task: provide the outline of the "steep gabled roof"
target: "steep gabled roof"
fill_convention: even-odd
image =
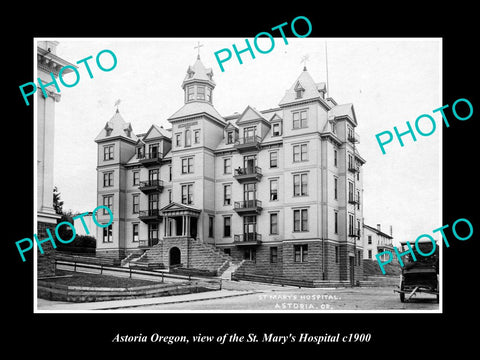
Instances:
[[[130,123],[127,123],[120,114],[117,108],[116,112],[113,116],[106,124],[100,132],[95,139],[95,143],[96,142],[108,141],[117,138],[122,138],[129,141],[136,143],[138,139],[136,135],[134,134]]]
[[[236,123],[237,125],[241,125],[242,123],[246,123],[254,121],[263,121],[267,123],[269,123],[267,119],[258,111],[254,108],[249,105],[248,105],[237,120]]]
[[[282,99],[279,103],[280,106],[294,102],[298,101],[302,101],[314,99],[323,99],[323,95],[325,91],[325,83],[315,83],[315,82],[306,69],[304,69],[297,79],[287,91]],[[297,97],[297,90],[303,90],[302,96],[299,100]]]
[[[351,120],[353,124],[357,125],[357,122],[353,105],[352,103],[349,103],[345,104],[337,105],[333,107],[327,112],[328,120],[331,121],[335,120],[335,118],[342,117],[346,117]]]

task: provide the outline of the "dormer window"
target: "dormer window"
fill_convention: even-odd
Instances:
[[[106,136],[111,136],[112,131],[113,129],[108,127],[104,129],[107,131],[106,132]]]
[[[127,137],[131,137],[131,130],[130,129],[126,129],[124,130]]]
[[[232,131],[228,131],[227,134],[227,144],[232,144],[234,141],[234,132]]]
[[[294,89],[296,94],[296,99],[299,99],[303,97],[303,93],[305,90],[301,85],[298,81]]]
[[[273,125],[272,136],[280,136],[281,134],[281,124],[279,123],[274,123]]]

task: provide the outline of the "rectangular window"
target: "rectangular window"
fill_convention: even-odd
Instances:
[[[210,237],[214,237],[214,218],[213,216],[209,216],[208,231],[208,236]]]
[[[307,151],[308,151],[307,144],[301,144],[299,145],[294,145],[293,148],[293,162],[307,161],[308,160]]]
[[[293,231],[296,232],[304,231],[308,231],[308,209],[296,209],[298,210],[294,210],[294,227]]]
[[[274,151],[276,152],[270,152],[270,168],[277,168],[278,166],[278,152]]]
[[[352,169],[354,168],[353,157],[351,154],[348,154],[348,169]]]
[[[179,147],[181,146],[181,134],[176,134],[175,137],[176,140],[175,143],[176,146]]]
[[[369,245],[373,244],[372,243],[372,236],[370,235],[369,234],[367,238],[368,244]]]
[[[223,235],[225,237],[231,237],[231,218],[229,215],[228,217],[224,217]]]
[[[234,142],[234,133],[233,131],[229,131],[228,133],[227,131],[227,144],[233,144]]]
[[[280,123],[274,123],[273,125],[272,136],[280,136],[281,134],[281,128]]]
[[[334,199],[338,199],[338,178],[336,177],[334,177]]]
[[[182,204],[189,205],[193,204],[193,184],[185,184],[187,185],[182,185],[181,188]]]
[[[276,213],[271,213],[270,216],[270,234],[278,234],[278,214]]]
[[[270,247],[270,263],[277,263],[278,261],[278,248],[276,247]]]
[[[195,132],[194,130],[194,143],[197,144],[200,142],[200,130],[196,130]]]
[[[158,193],[156,194],[149,194],[148,197],[148,209],[151,210],[158,210],[159,208],[159,195]]]
[[[185,147],[187,147],[191,146],[191,131],[188,129],[186,129],[184,134],[185,138]]]
[[[349,221],[348,225],[349,231],[349,235],[354,235],[354,218],[353,214],[349,214]]]
[[[334,166],[337,167],[338,165],[338,151],[336,150],[334,150]]]
[[[171,183],[172,179],[172,167],[170,164],[169,169],[169,180]]]
[[[276,179],[272,180],[270,180],[270,201],[277,201],[278,199],[278,180]]]
[[[357,250],[357,266],[360,266],[361,264],[361,251],[359,250]]]
[[[132,241],[134,242],[138,242],[139,240],[139,224],[137,223],[133,223],[132,226],[132,235],[133,233]]]
[[[305,174],[295,174],[293,177],[294,187],[294,191],[293,195],[296,196],[307,196],[308,194],[308,174],[304,173]]]
[[[112,212],[113,214],[113,195],[108,195],[103,197],[103,205],[109,208]],[[103,215],[107,215],[110,213],[105,209],[103,209]]]
[[[339,247],[337,246],[335,246],[335,263],[339,263]]]
[[[336,210],[334,213],[334,233],[337,234],[338,232],[338,213]]]
[[[187,89],[187,100],[189,101],[194,99],[194,86],[188,86]]]
[[[248,141],[253,141],[255,137],[256,133],[256,126],[252,126],[254,127],[249,127],[244,129],[244,139]]]
[[[110,225],[104,228],[103,229],[103,242],[105,243],[109,243],[113,242],[113,231],[112,224],[110,224]]]
[[[109,172],[107,173],[103,173],[103,186],[105,187],[109,187],[113,186],[113,172]]]
[[[139,185],[140,181],[140,175],[139,171],[134,171],[133,174],[133,185]]]
[[[168,191],[168,199],[169,205],[172,201],[172,191],[170,188]]]
[[[212,92],[210,87],[207,87],[206,90],[206,96],[207,101],[211,103],[212,97]]]
[[[293,128],[295,129],[302,128],[306,128],[307,126],[307,110],[301,110],[303,111],[299,111],[293,112]]]
[[[368,259],[372,259],[372,250],[368,250]]]
[[[148,226],[148,239],[150,240],[159,239],[159,236],[158,223],[150,223]]]
[[[139,194],[133,194],[132,197],[132,204],[133,202],[132,213],[134,214],[138,214],[139,212]]]
[[[224,185],[224,205],[231,205],[231,186],[229,183],[228,185]]]
[[[308,245],[306,244],[302,245],[294,245],[294,261],[297,262],[307,262],[308,256]]]
[[[256,259],[256,250],[251,248],[247,248],[249,249],[246,249],[244,255],[244,259],[247,260],[255,261]]]
[[[225,157],[223,166],[224,172],[224,174],[231,174],[231,158],[226,158]]]
[[[148,176],[149,181],[153,184],[159,180],[159,169],[153,169],[149,170],[149,178]]]
[[[360,193],[358,189],[356,192],[357,210],[358,209],[360,209]]]
[[[183,158],[182,161],[182,174],[186,174],[193,173],[193,157],[188,157],[190,158]]]
[[[108,146],[104,146],[104,160],[113,160],[114,158],[114,145],[106,145]]]
[[[353,186],[354,188],[353,182],[350,182],[349,180],[348,185],[348,199],[349,201],[353,201]]]
[[[197,86],[197,99],[200,100],[205,100],[205,87],[203,86]]]

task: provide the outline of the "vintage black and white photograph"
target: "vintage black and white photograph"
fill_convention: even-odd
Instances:
[[[323,38],[274,35],[251,39],[231,38],[35,38],[35,71],[44,86],[24,87],[26,101],[33,103],[35,116],[36,232],[42,245],[33,248],[35,265],[34,301],[36,313],[73,312],[232,313],[442,312],[442,244],[442,201],[442,131],[442,98],[442,38]],[[460,101],[456,108],[459,118],[468,116],[468,103]],[[468,223],[457,223],[458,237],[468,236]]]

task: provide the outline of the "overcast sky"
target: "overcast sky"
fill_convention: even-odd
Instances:
[[[302,56],[309,54],[307,69],[316,82],[326,82],[325,45],[327,41],[329,94],[339,104],[353,102],[358,122],[357,132],[361,139],[358,149],[367,162],[364,166],[364,223],[374,226],[379,222],[385,232],[392,225],[395,240],[415,240],[418,235],[431,232],[441,226],[441,117],[431,111],[441,106],[441,39],[358,39],[288,38],[288,46],[280,38],[276,38],[274,50],[267,54],[256,53],[253,60],[247,52],[242,55],[243,65],[239,64],[235,57],[224,63],[225,72],[221,72],[214,55],[215,51],[237,45],[238,50],[244,48],[245,38],[137,39],[80,39],[56,38],[60,43],[57,49],[57,55],[72,63],[91,55],[93,59],[89,61],[94,78],[90,79],[83,65],[79,66],[80,82],[73,88],[61,88],[61,101],[56,104],[54,182],[60,190],[65,210],[84,212],[93,210],[96,206],[96,163],[97,145],[93,140],[115,112],[115,100],[121,99],[120,111],[124,119],[131,123],[135,133],[145,133],[153,123],[169,128],[171,126],[166,119],[183,105],[183,91],[181,85],[188,66],[196,62],[197,50],[193,48],[199,40],[203,47],[199,50],[204,66],[213,68],[216,85],[213,96],[214,107],[224,116],[243,111],[248,104],[259,110],[277,107],[285,92],[294,82],[303,69]],[[404,137],[405,147],[400,147],[397,140],[386,146],[387,155],[382,155],[374,134],[397,127],[406,131],[406,120],[414,126],[415,119],[422,114],[431,114],[437,121],[437,130],[433,135],[426,137],[418,136],[415,143],[408,135]],[[116,68],[108,73],[97,69],[94,58],[103,49],[113,50],[118,60]],[[108,65],[108,54],[100,58]],[[429,128],[426,122],[421,128],[426,132]],[[268,44],[260,43],[260,48],[269,48]],[[73,82],[66,75],[66,82]]]

